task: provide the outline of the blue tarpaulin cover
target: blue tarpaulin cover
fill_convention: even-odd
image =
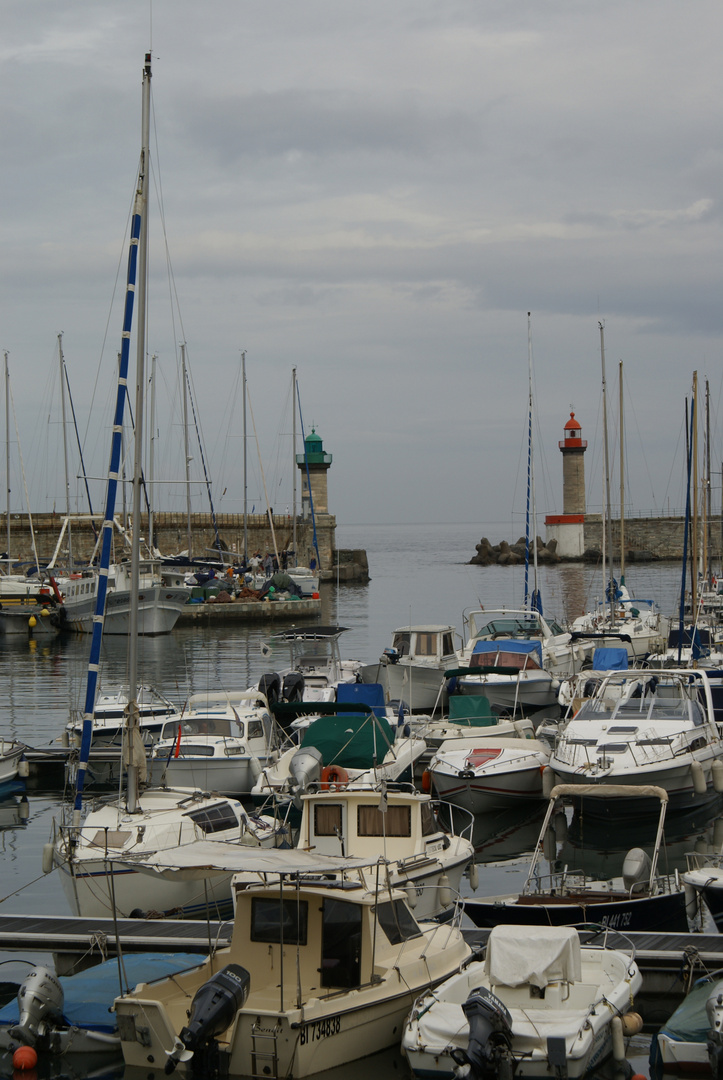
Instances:
[[[593,668],[596,671],[623,670],[628,670],[628,654],[626,648],[616,647],[601,647],[595,649],[593,656]]]
[[[521,640],[510,638],[477,641],[473,649],[473,654],[488,654],[495,655],[500,652],[509,653],[536,654],[538,663],[542,667],[542,649],[539,641]]]
[[[383,718],[386,714],[384,691],[382,684],[376,683],[340,683],[337,687],[337,702],[346,703],[362,704],[370,706],[375,715]]]
[[[116,1015],[109,1010],[121,991],[118,960],[112,959],[74,975],[59,978],[64,994],[63,1016],[68,1025],[111,1034],[116,1030]],[[134,988],[138,983],[152,981],[199,965],[203,959],[202,955],[190,953],[139,953],[125,955],[123,961],[125,972],[124,987]],[[17,997],[0,1009],[0,1026],[16,1024],[19,1017]]]

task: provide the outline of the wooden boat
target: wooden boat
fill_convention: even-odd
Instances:
[[[447,979],[471,954],[457,925],[416,922],[403,891],[366,888],[358,877],[348,876],[342,881],[308,880],[301,868],[309,863],[306,853],[279,852],[286,862],[275,883],[238,891],[231,946],[214,952],[200,966],[171,978],[137,986],[133,992],[117,998],[114,1005],[126,1064],[147,1069],[150,1064],[171,1070],[177,1062],[188,1062],[196,1075],[263,1076],[293,1080],[359,1059],[398,1042],[403,1023],[417,995]],[[300,855],[306,856],[295,874],[290,868]]]
[[[622,1018],[631,1010],[633,997],[643,984],[632,950],[606,948],[606,942],[582,945],[577,931],[571,927],[499,926],[491,931],[483,960],[472,962],[432,992],[417,999],[404,1031],[402,1045],[414,1075],[427,1078],[465,1077],[474,1080],[505,1078],[581,1077],[589,1074],[613,1053],[614,1027],[619,1028],[622,1043]]]
[[[592,922],[626,932],[641,931],[689,932],[685,892],[677,882],[657,873],[659,851],[662,841],[668,797],[663,789],[653,787],[589,786],[583,789],[569,785],[558,785],[553,788],[523,889],[519,894],[493,896],[464,902],[465,912],[478,927],[491,927],[502,924],[527,925],[571,925]],[[633,848],[626,857],[621,880],[591,881],[574,867],[543,874],[539,869],[547,846],[553,814],[559,809],[560,799],[573,793],[584,794],[586,809],[591,800],[605,798],[658,799],[660,815],[651,858],[640,848]]]

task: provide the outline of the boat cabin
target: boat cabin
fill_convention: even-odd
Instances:
[[[380,789],[328,790],[302,796],[302,816],[297,847],[320,854],[338,856],[350,855],[373,862],[382,855],[389,861],[394,861],[427,856],[444,848],[446,839],[437,822],[429,795],[413,791],[388,790],[385,795]]]
[[[430,661],[439,660],[445,657],[452,657],[455,653],[455,628],[451,626],[430,626],[424,626],[399,628],[393,632],[392,646],[383,653],[393,664],[402,658],[419,661]]]

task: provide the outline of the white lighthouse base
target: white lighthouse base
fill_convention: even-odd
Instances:
[[[581,558],[585,550],[584,531],[584,520],[582,515],[571,515],[567,522],[564,515],[556,515],[545,520],[547,545],[554,539],[557,543],[557,554],[563,558]]]

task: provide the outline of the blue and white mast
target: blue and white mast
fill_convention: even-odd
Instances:
[[[140,561],[141,457],[142,446],[147,262],[147,177],[149,161],[149,135],[151,56],[149,52],[145,58],[143,77],[142,144],[137,187],[131,224],[126,293],[117,394],[112,434],[111,452],[101,544],[99,574],[88,671],[82,736],[73,813],[73,826],[80,826],[84,784],[90,751],[108,581],[113,527],[120,467],[124,409],[127,393],[130,343],[137,274],[139,299],[138,311],[136,391],[135,458],[133,484],[133,520],[129,633],[129,719],[128,810],[136,810],[139,765],[133,752],[135,744],[133,725],[137,728],[137,662],[138,592]]]

